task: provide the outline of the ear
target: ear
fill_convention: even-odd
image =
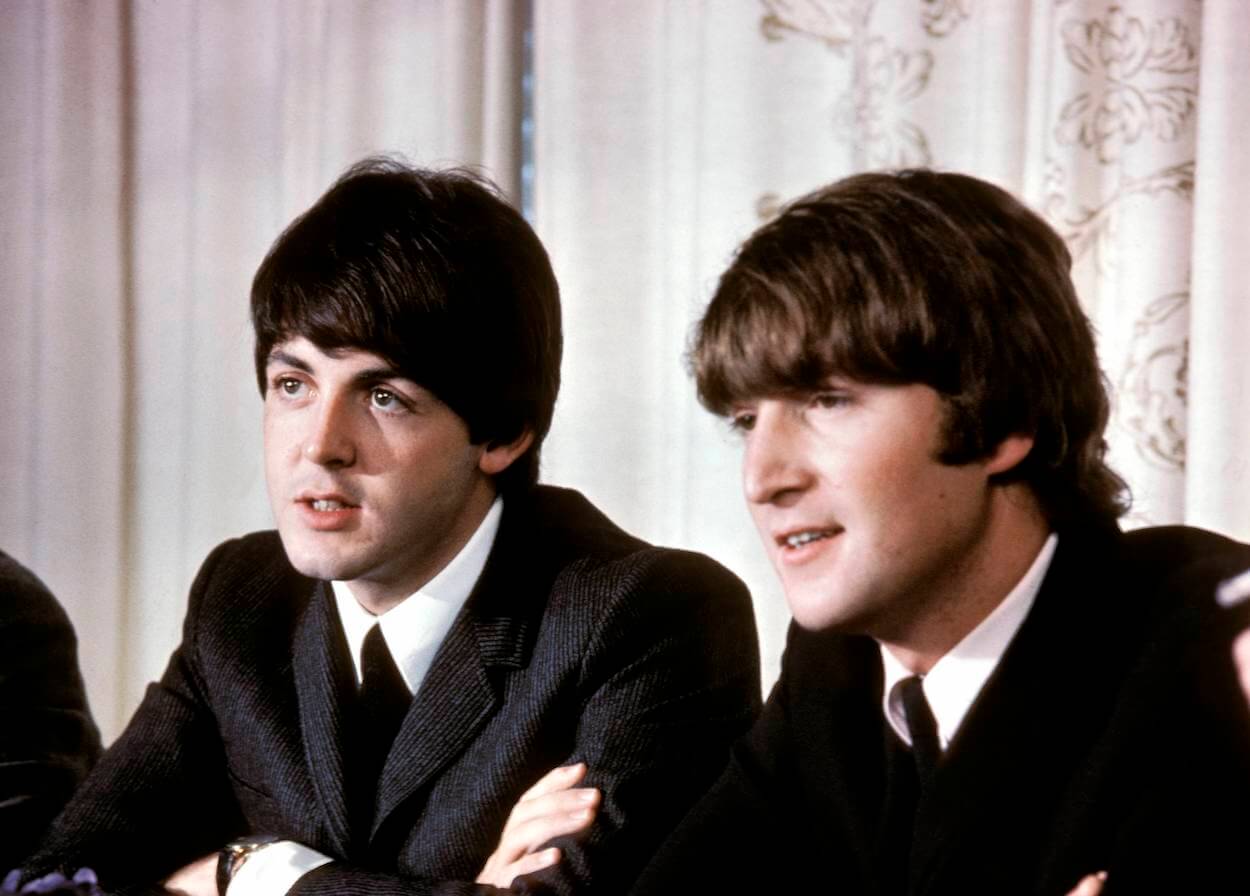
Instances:
[[[1025,459],[1032,449],[1034,444],[1034,437],[1030,434],[1017,433],[1009,435],[1003,439],[985,461],[986,472],[991,476],[1008,472]]]
[[[490,476],[494,476],[500,474],[529,448],[533,441],[533,433],[527,428],[514,440],[508,443],[500,443],[492,442],[487,444],[479,458],[478,467],[484,473]]]

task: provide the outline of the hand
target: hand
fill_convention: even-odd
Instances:
[[[37,893],[46,896],[104,896],[94,872],[88,868],[81,868],[71,877],[66,877],[63,873],[53,872],[27,882],[19,888],[21,869],[14,869],[6,874],[0,888],[0,894],[7,896],[24,893]]]
[[[510,814],[495,850],[486,862],[476,882],[502,888],[508,888],[515,877],[547,868],[560,862],[561,854],[558,848],[539,849],[555,837],[579,832],[588,828],[595,818],[601,797],[598,789],[575,787],[585,776],[586,768],[584,762],[555,768],[524,793]]]
[[[217,854],[213,853],[183,867],[162,882],[164,887],[176,896],[217,896],[216,872],[217,864]]]
[[[1241,686],[1247,700],[1250,701],[1250,628],[1239,633],[1233,643],[1233,656]]]
[[[1085,876],[1077,885],[1074,889],[1069,892],[1068,896],[1099,896],[1107,877],[1107,871],[1101,871],[1097,873]]]

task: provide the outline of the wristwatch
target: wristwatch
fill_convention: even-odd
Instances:
[[[264,834],[244,837],[230,842],[219,851],[216,872],[216,883],[219,896],[226,896],[229,884],[249,857],[265,847],[279,840],[275,835]]]

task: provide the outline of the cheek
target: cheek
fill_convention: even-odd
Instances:
[[[388,483],[387,491],[397,504],[418,505],[438,501],[444,490],[453,490],[454,463],[449,460],[451,448],[445,453],[428,444],[406,445],[400,442],[374,444],[368,454],[368,463],[358,465],[363,469],[379,473]]]
[[[271,479],[285,466],[281,462],[283,451],[280,447],[280,443],[270,426],[266,425],[263,434],[263,458],[266,475]]]
[[[767,530],[766,526],[765,509],[762,505],[747,500],[748,510],[757,531],[763,537]]]
[[[301,443],[296,430],[295,422],[291,417],[278,415],[267,410],[263,419],[262,429],[263,447],[267,464],[298,455]]]

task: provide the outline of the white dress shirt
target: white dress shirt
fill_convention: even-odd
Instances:
[[[388,648],[410,692],[416,694],[438,650],[482,572],[496,536],[502,514],[502,498],[497,496],[480,525],[456,556],[422,588],[380,616],[373,615],[356,600],[346,582],[336,581],[331,583],[338,612],[353,661],[357,684],[361,682],[361,653],[365,636],[375,623],[379,625]],[[300,877],[334,859],[293,841],[278,841],[253,854],[244,862],[228,888],[228,896],[279,896],[288,892]]]
[[[1032,607],[1051,562],[1057,543],[1057,534],[1051,533],[1027,571],[1002,602],[953,648],[939,659],[922,680],[923,689],[937,724],[939,745],[945,751],[982,688],[996,667]],[[898,683],[913,674],[885,648],[881,646],[884,674],[883,711],[888,722],[904,743],[911,745]]]
[[[467,599],[483,570],[497,531],[502,511],[502,499],[497,497],[480,525],[461,550],[437,575],[418,591],[379,617],[372,614],[357,601],[346,583],[337,580],[331,583],[340,618],[354,664],[357,685],[361,682],[361,656],[364,638],[375,623],[380,625],[387,646],[411,694],[416,693],[457,614]]]

